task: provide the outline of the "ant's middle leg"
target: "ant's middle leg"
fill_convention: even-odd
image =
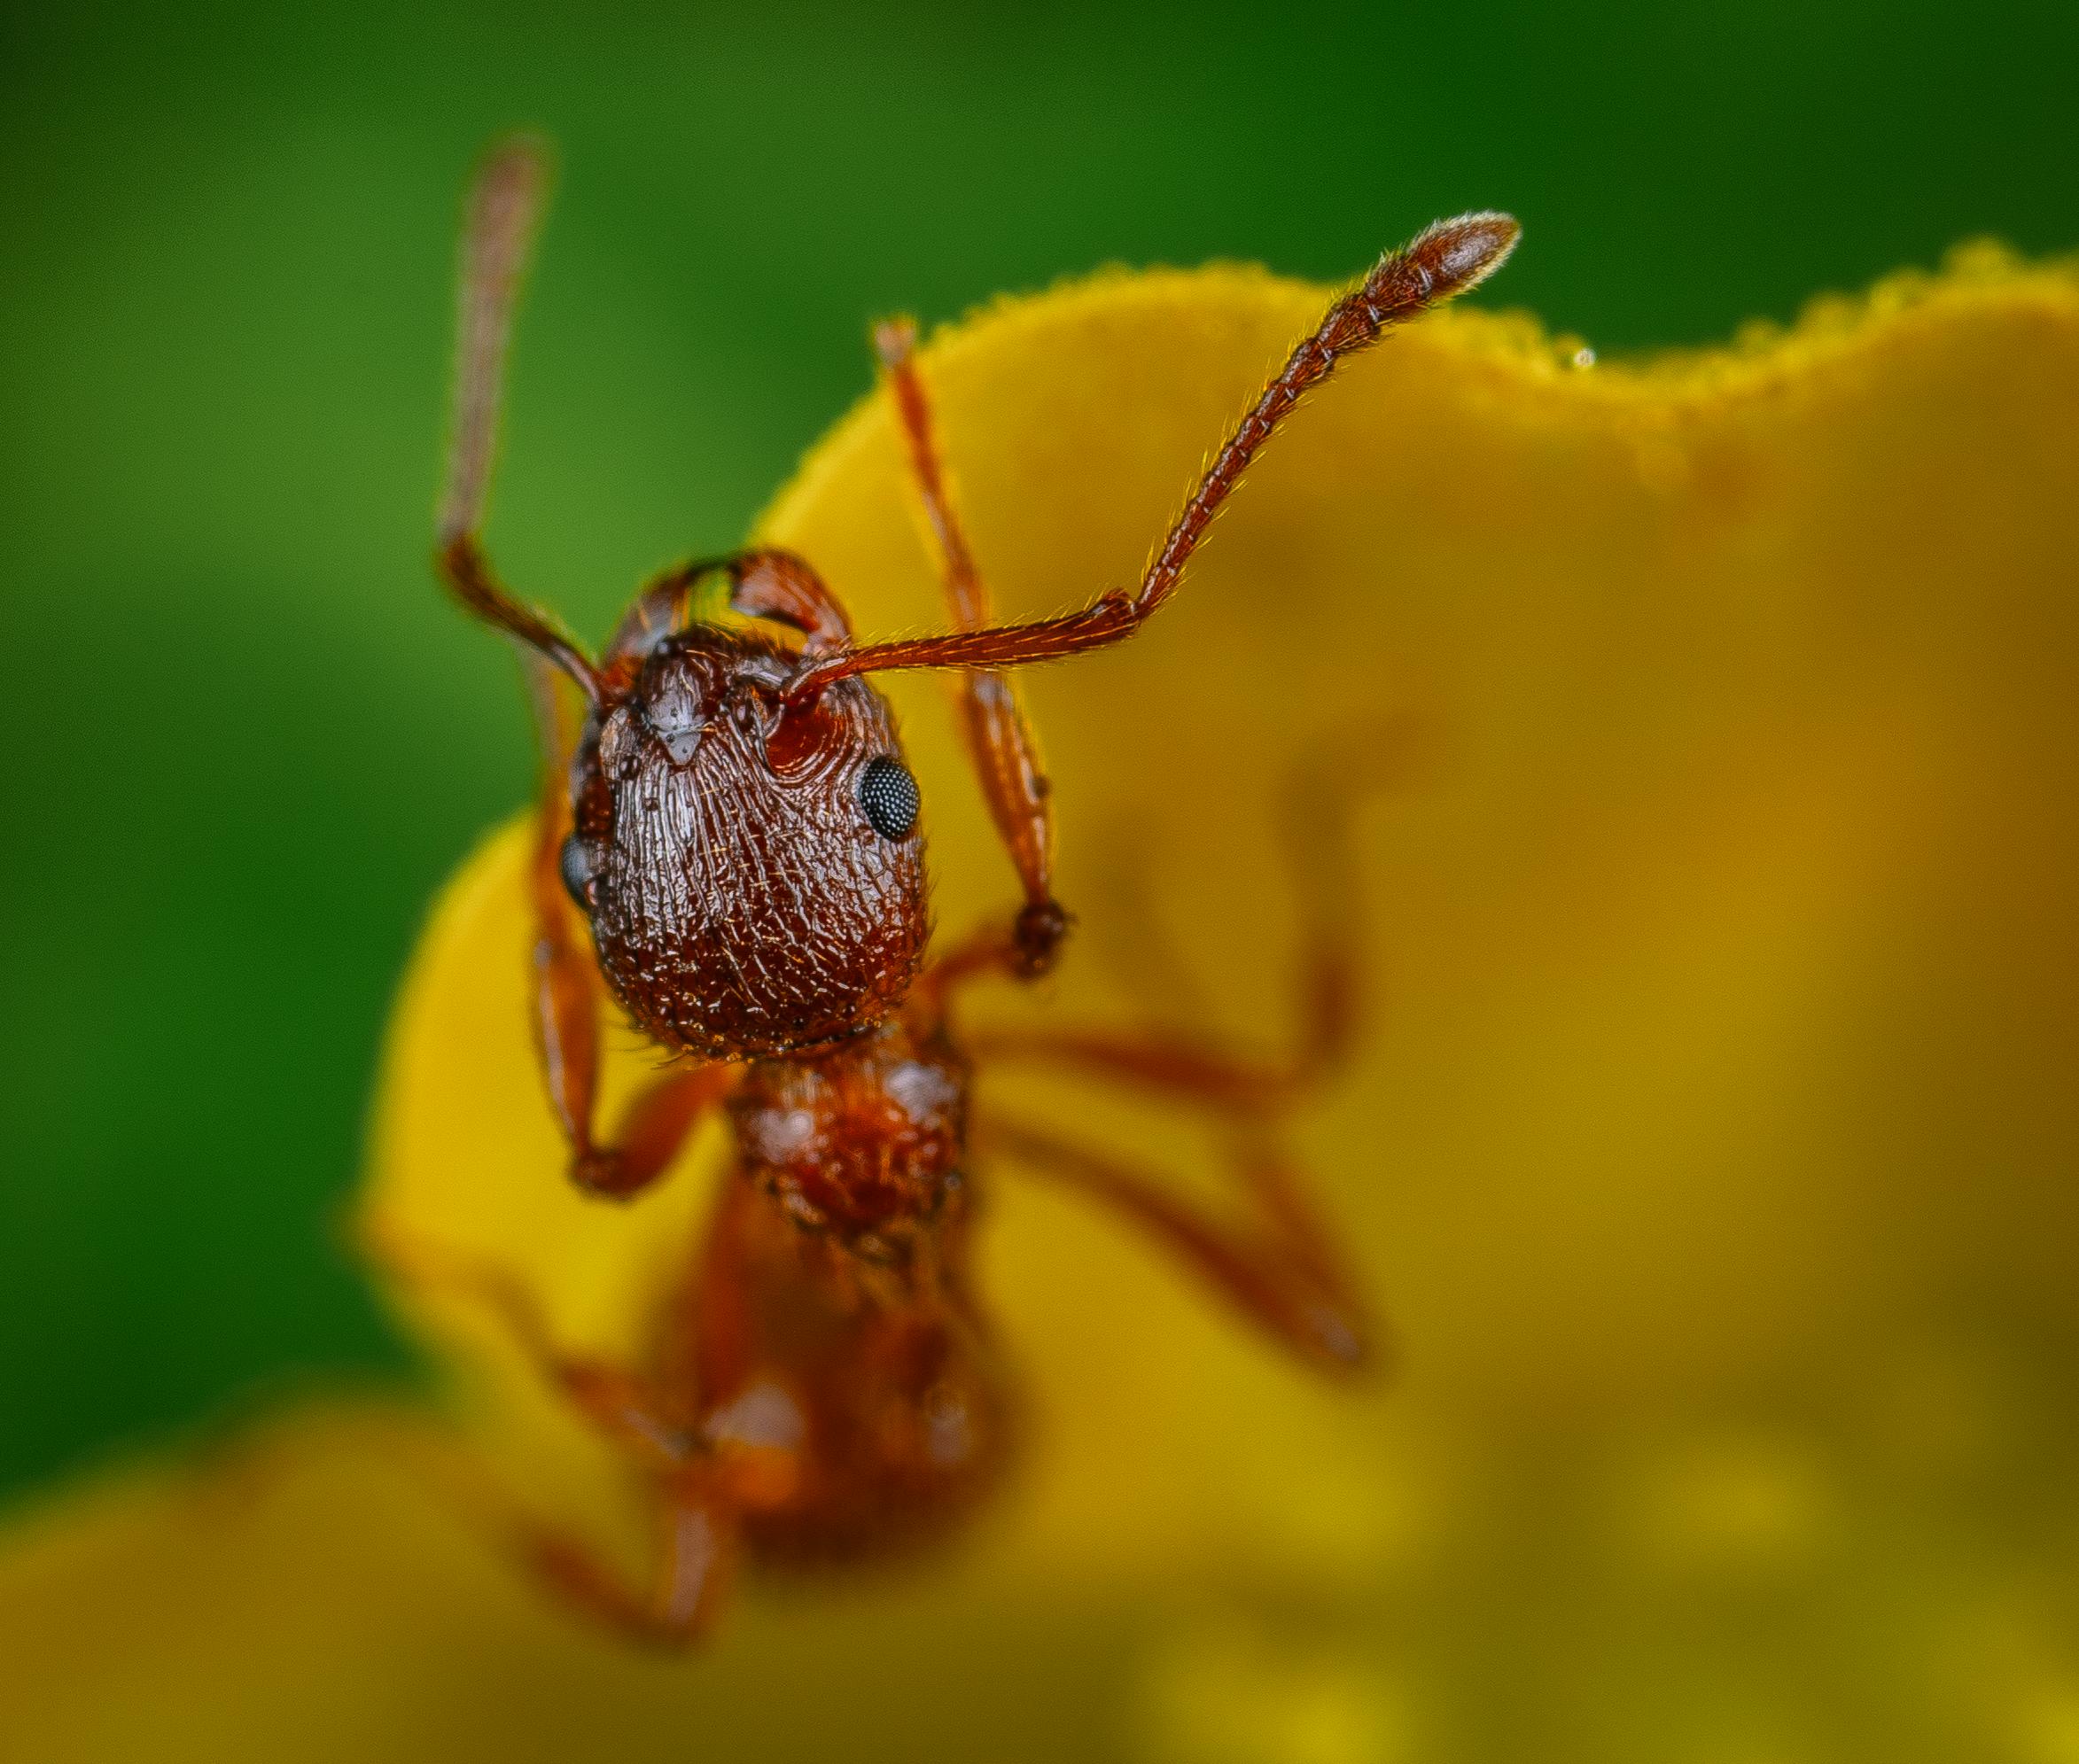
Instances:
[[[1407,753],[1409,729],[1398,724],[1375,727],[1316,753],[1285,785],[1281,831],[1299,900],[1299,944],[1292,987],[1295,1033],[1285,1054],[1255,1061],[1237,1056],[1209,1037],[1181,1030],[1037,1028],[977,1032],[968,1041],[977,1061],[1025,1060],[1194,1107],[1219,1120],[1230,1146],[1226,1162],[1254,1215],[1254,1228],[1240,1229],[1211,1221],[1148,1173],[1030,1128],[998,1123],[995,1138],[1009,1154],[1111,1205],[1169,1247],[1280,1339],[1317,1361],[1346,1365],[1361,1357],[1364,1327],[1354,1284],[1297,1171],[1277,1142],[1277,1121],[1345,1059],[1359,1021],[1364,960],[1353,825],[1359,804],[1389,781]],[[1143,945],[1160,956],[1161,934],[1153,921],[1140,932]]]
[[[1164,1180],[1122,1159],[1087,1148],[1048,1131],[996,1115],[977,1125],[977,1145],[1103,1202],[1168,1249],[1267,1333],[1304,1357],[1329,1370],[1349,1372],[1364,1364],[1369,1351],[1365,1310],[1311,1208],[1303,1202],[1296,1177],[1266,1138],[1245,1138],[1234,1148],[1239,1176],[1257,1202],[1258,1219],[1247,1225],[1219,1222],[1173,1193]]]
[[[1280,794],[1279,831],[1297,901],[1297,936],[1291,984],[1292,1034],[1286,1052],[1265,1057],[1242,1057],[1204,1032],[1166,1026],[1125,1029],[1032,1026],[977,1031],[969,1037],[969,1049],[978,1061],[1027,1061],[1197,1106],[1241,1123],[1267,1123],[1309,1094],[1345,1061],[1361,1021],[1365,985],[1365,936],[1355,850],[1355,816],[1363,803],[1393,783],[1413,747],[1413,727],[1398,719],[1367,727],[1312,754],[1289,776]],[[1158,921],[1149,913],[1134,932],[1142,960],[1182,986],[1189,970],[1169,947]]]
[[[1051,968],[1071,921],[1051,891],[1053,832],[1048,781],[1042,768],[1034,735],[1014,681],[1001,671],[966,670],[955,676],[964,738],[996,828],[1016,870],[1024,898],[1008,938],[999,934],[981,938],[959,958],[967,967],[1007,967],[1023,978],[1035,977]],[[946,592],[956,630],[971,633],[989,626],[991,602],[952,501],[934,438],[930,407],[914,361],[914,322],[904,317],[876,325],[873,338],[904,431],[912,472],[940,555]]]

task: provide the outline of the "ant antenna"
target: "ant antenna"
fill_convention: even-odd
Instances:
[[[469,198],[463,243],[458,300],[456,367],[448,478],[438,519],[437,567],[465,606],[565,672],[595,705],[601,696],[596,671],[573,639],[546,614],[519,601],[498,583],[482,548],[481,535],[502,399],[505,358],[518,297],[552,176],[548,149],[537,137],[520,134],[494,144],[480,166]]]
[[[1149,565],[1137,593],[1112,588],[1080,611],[1042,620],[870,645],[837,653],[805,669],[787,690],[789,702],[803,702],[845,675],[896,669],[943,668],[990,669],[1066,657],[1130,637],[1179,587],[1186,563],[1252,460],[1307,392],[1326,380],[1343,360],[1374,345],[1384,332],[1472,288],[1502,266],[1520,237],[1519,223],[1506,214],[1483,211],[1433,224],[1402,250],[1387,253],[1359,287],[1330,307],[1314,333],[1301,342],[1222,446]]]

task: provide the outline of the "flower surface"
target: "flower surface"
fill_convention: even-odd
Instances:
[[[358,1228],[421,1272],[393,1295],[451,1380],[443,1411],[341,1398],[291,1410],[211,1465],[144,1467],[56,1497],[15,1523],[0,1569],[9,1730],[38,1759],[201,1756],[1133,1756],[1174,1760],[2069,1758],[2079,1752],[2079,1513],[2074,1510],[2079,899],[2079,275],[1978,250],[1722,352],[1597,366],[1521,318],[1449,313],[1356,361],[1291,423],[1238,494],[1177,601],[1124,649],[1034,671],[1028,683],[1061,817],[1060,893],[1083,919],[1058,980],[977,1000],[981,1023],[1171,1022],[1273,1053],[1290,1038],[1295,888],[1276,830],[1301,759],[1330,747],[1361,768],[1387,719],[1413,732],[1407,764],[1360,822],[1368,1020],[1357,1058],[1296,1123],[1296,1143],[1395,1342],[1390,1373],[1357,1389],[1323,1383],[1261,1344],[1149,1249],[1069,1197],[986,1169],[983,1281],[1032,1415],[1021,1477],[958,1549],[899,1574],[750,1587],[706,1653],[678,1665],[632,1654],[552,1605],[456,1514],[456,1445],[530,1503],[633,1562],[642,1535],[622,1471],[526,1370],[462,1268],[517,1284],[571,1348],[633,1360],[721,1173],[720,1134],[704,1134],[662,1193],[620,1209],[572,1191],[527,1039],[522,824],[492,835],[437,903],[393,1021]],[[977,553],[1006,611],[1038,615],[1135,579],[1191,474],[1327,294],[1245,268],[1101,277],[987,310],[937,338],[921,358]],[[887,407],[873,397],[833,430],[758,531],[813,559],[870,636],[944,622]],[[938,684],[891,680],[923,798],[942,934],[1014,901]],[[1216,1202],[1208,1144],[1186,1119],[993,1069],[981,1092],[1155,1159]],[[614,1037],[610,1100],[655,1065],[627,1031]]]

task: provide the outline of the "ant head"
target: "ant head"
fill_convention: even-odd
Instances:
[[[729,606],[806,632],[809,652],[843,639],[843,616],[805,564],[771,554],[751,554],[716,571],[689,570],[639,600],[601,662],[599,698],[574,756],[572,781],[574,829],[564,850],[564,881],[590,921],[601,967],[614,992],[642,1029],[665,1045],[712,1058],[762,1057],[829,1044],[881,1021],[908,990],[928,932],[918,796],[885,701],[861,678],[845,678],[806,700],[790,701],[786,690],[802,670],[802,649],[753,625],[730,626],[686,618],[692,586],[719,574],[730,586]]]

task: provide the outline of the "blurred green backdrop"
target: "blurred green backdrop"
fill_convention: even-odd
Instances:
[[[501,127],[535,122],[561,143],[565,180],[523,332],[496,538],[512,576],[596,634],[644,569],[734,541],[812,438],[869,384],[862,322],[894,307],[932,319],[1099,264],[1248,258],[1331,279],[1441,212],[1506,206],[1529,231],[1499,294],[1608,351],[1707,340],[1989,232],[2036,253],[2079,245],[2079,8],[2005,4],[1328,7],[854,8],[367,4],[352,8],[8,9],[0,33],[0,623],[6,659],[0,1229],[0,1488],[208,1413],[258,1381],[397,1356],[333,1240],[388,992],[431,892],[480,830],[525,795],[530,750],[510,659],[436,595],[424,563],[440,447],[456,204],[474,150]]]

